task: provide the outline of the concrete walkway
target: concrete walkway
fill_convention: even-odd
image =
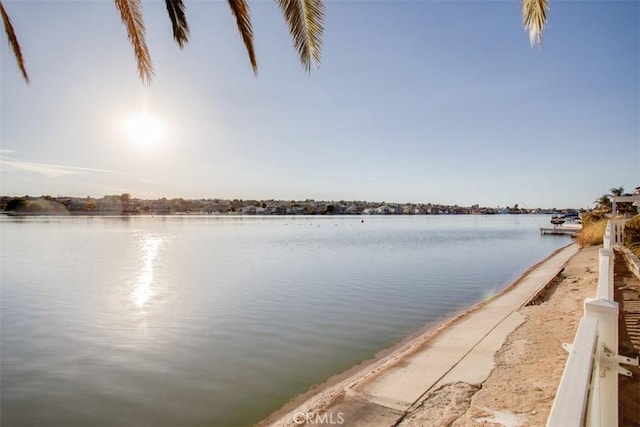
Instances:
[[[470,384],[479,384],[485,381],[493,368],[494,355],[502,346],[507,336],[526,319],[517,311],[524,305],[544,286],[557,275],[562,267],[578,250],[577,245],[573,244],[561,250],[529,271],[513,286],[484,305],[449,324],[433,337],[405,351],[399,356],[393,354],[389,356],[393,363],[381,362],[370,367],[368,375],[357,375],[324,392],[338,397],[328,409],[321,398],[312,398],[278,420],[274,425],[304,425],[302,413],[309,422],[305,425],[383,426],[394,426],[419,406],[429,391],[437,389],[443,385],[460,381]]]

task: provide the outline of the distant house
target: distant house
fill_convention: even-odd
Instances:
[[[355,214],[360,215],[358,214],[363,214],[364,208],[365,207],[359,204],[357,205],[351,205],[347,207],[346,212],[348,214]]]
[[[254,206],[246,206],[242,208],[242,214],[245,215],[256,215],[256,207]]]
[[[617,204],[620,203],[630,204],[636,208],[636,212],[640,212],[640,192],[636,193],[639,188],[636,188],[633,195],[621,196],[609,196],[612,202],[612,211],[611,215],[614,216],[617,214]],[[627,209],[626,213],[628,214],[630,213]],[[626,212],[622,211],[624,213]]]
[[[155,201],[150,204],[149,208],[152,213],[160,215],[164,215],[169,213],[169,208],[167,203],[163,201]]]
[[[375,213],[381,215],[388,215],[392,213],[392,208],[386,204],[375,209]]]
[[[98,210],[102,213],[113,214],[120,214],[122,211],[122,204],[118,196],[106,196],[96,201],[97,206]]]
[[[283,206],[274,206],[276,207],[271,207],[272,212],[276,215],[286,215],[287,213],[287,208]]]

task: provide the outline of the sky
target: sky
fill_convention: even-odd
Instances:
[[[542,48],[531,47],[521,21],[520,1],[327,1],[321,66],[305,74],[275,1],[249,1],[259,70],[255,77],[226,1],[185,1],[191,34],[189,43],[182,51],[173,40],[170,22],[163,1],[143,1],[147,40],[155,70],[153,82],[147,86],[138,79],[135,59],[119,14],[112,1],[65,1],[3,0],[21,44],[31,84],[24,83],[7,41],[0,43],[0,195],[94,196],[127,193],[140,198],[174,197],[303,200],[356,200],[498,206],[587,208],[610,188],[622,186],[629,191],[640,185],[640,1],[552,1]],[[132,123],[143,113],[159,127],[152,136],[131,134]]]

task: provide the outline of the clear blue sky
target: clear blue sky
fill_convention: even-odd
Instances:
[[[629,191],[640,184],[640,3],[636,1],[552,1],[542,49],[532,48],[521,25],[520,1],[328,1],[322,65],[307,76],[302,69],[275,1],[250,2],[260,74],[255,78],[228,7],[224,1],[186,1],[191,33],[190,43],[181,51],[173,41],[164,2],[144,2],[147,36],[156,74],[151,86],[145,87],[137,78],[136,64],[118,13],[112,1],[4,1],[23,48],[32,84],[24,84],[6,40],[1,43],[1,194],[100,196],[128,192],[137,197],[356,200],[431,202],[466,205],[546,207],[587,207],[610,187],[623,185]],[[125,133],[126,123],[145,109],[164,127],[164,137],[156,144],[142,146]]]

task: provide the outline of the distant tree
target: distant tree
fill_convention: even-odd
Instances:
[[[608,194],[604,194],[598,198],[594,203],[596,203],[596,205],[595,209],[601,211],[607,212],[611,212],[612,208],[612,204],[611,199],[610,199]]]
[[[125,204],[130,202],[131,197],[129,193],[123,193],[119,198],[121,202],[125,203]]]
[[[611,195],[614,196],[620,196],[624,195],[624,190],[623,186],[622,186],[615,188],[617,187],[612,188],[609,190]]]
[[[27,211],[36,213],[39,212],[43,212],[47,209],[45,207],[40,200],[34,200],[29,202],[28,201],[26,209]]]
[[[5,209],[8,211],[18,211],[25,210],[27,206],[27,202],[26,198],[22,197],[17,197],[19,198],[14,198],[9,201]]]

